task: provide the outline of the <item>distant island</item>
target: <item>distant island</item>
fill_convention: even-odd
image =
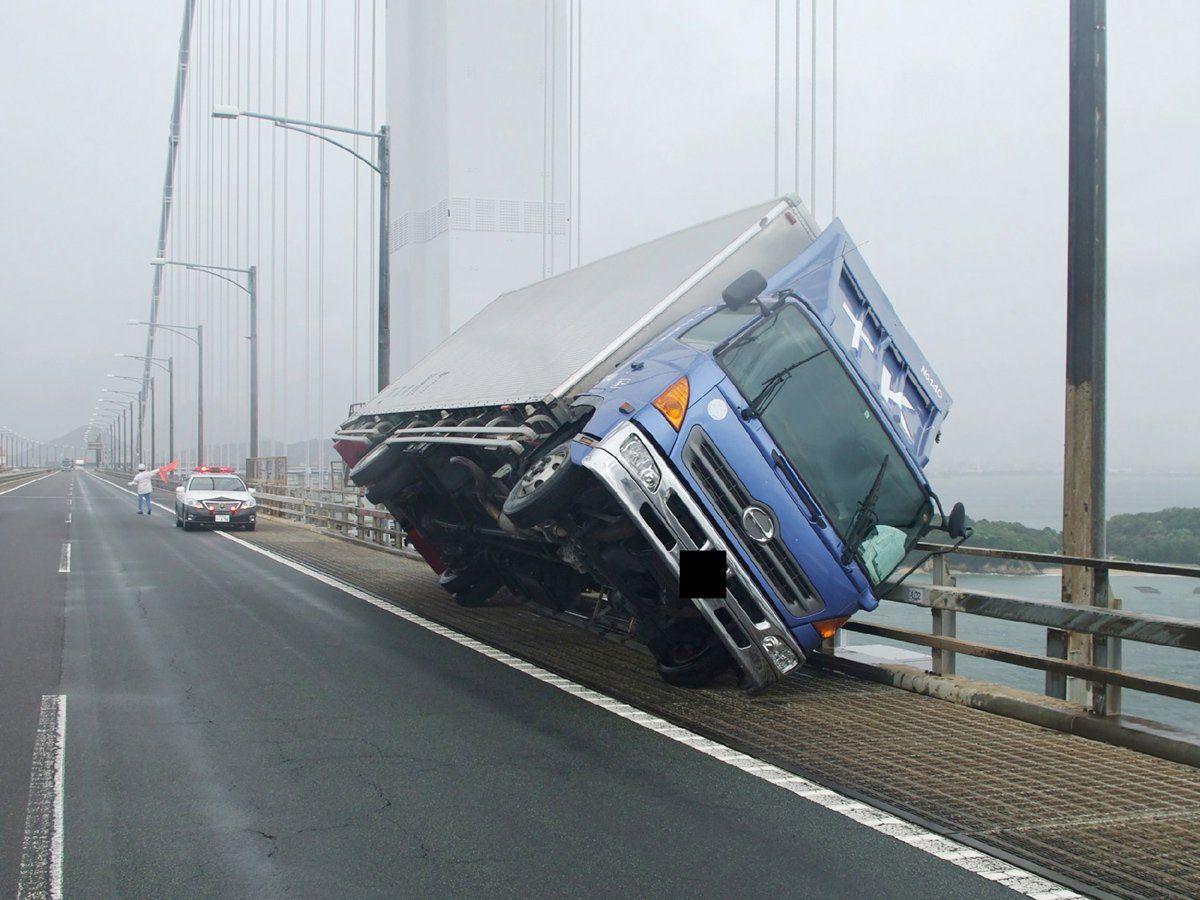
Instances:
[[[1107,533],[1108,555],[1116,558],[1155,562],[1200,565],[1200,508],[1180,508],[1176,507],[1153,512],[1115,515],[1109,519]],[[975,532],[965,546],[1050,553],[1062,552],[1062,533],[1052,528],[1035,529],[1015,522],[981,519],[970,522]],[[1035,563],[955,555],[951,570],[962,572],[1016,574],[1034,574],[1054,567]]]

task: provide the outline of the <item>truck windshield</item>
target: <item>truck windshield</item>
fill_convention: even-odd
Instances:
[[[735,343],[719,355],[719,363],[745,398],[751,402],[764,427],[809,489],[841,537],[850,536],[856,512],[870,493],[877,476],[881,479],[873,509],[877,529],[867,529],[860,547],[855,547],[871,580],[877,584],[893,571],[928,523],[931,511],[928,495],[902,460],[902,454],[845,368],[801,311],[790,303],[758,326],[754,339]]]

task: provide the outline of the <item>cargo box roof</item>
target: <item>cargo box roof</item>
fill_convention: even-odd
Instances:
[[[719,302],[722,288],[749,268],[773,273],[812,243],[817,229],[797,198],[789,195],[654,240],[498,297],[354,414],[354,419],[370,415],[494,406],[570,398],[587,389],[669,324],[697,308]]]

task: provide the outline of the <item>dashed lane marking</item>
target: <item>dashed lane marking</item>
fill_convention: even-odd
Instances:
[[[70,542],[63,542],[60,557],[59,573],[70,573],[71,568],[71,546]]]
[[[63,831],[65,754],[66,695],[44,695],[42,699],[33,755],[28,803],[17,890],[18,900],[59,900],[62,896]]]
[[[387,600],[226,532],[216,531],[219,536],[402,619],[525,674],[642,727],[655,732],[802,798],[903,842],[910,846],[1036,900],[1082,900],[1082,895],[1049,880],[860,801],[852,799],[802,777],[673,724],[664,719],[579,684],[396,605]],[[102,482],[132,495],[130,490],[94,475]]]

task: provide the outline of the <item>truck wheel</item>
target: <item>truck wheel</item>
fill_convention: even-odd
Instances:
[[[394,467],[403,452],[403,447],[395,444],[380,443],[366,454],[349,472],[348,477],[356,485],[360,486],[369,485],[383,477]]]
[[[464,607],[476,607],[481,606],[496,593],[500,586],[500,580],[492,575],[469,570],[459,571],[447,569],[439,577],[439,585],[453,596],[456,603]]]
[[[689,647],[677,646],[656,660],[656,668],[663,681],[674,686],[692,688],[707,687],[714,683],[733,663],[723,645],[714,642],[693,655]]]
[[[534,459],[522,477],[512,489],[504,503],[503,512],[514,523],[520,527],[529,527],[546,521],[566,506],[575,494],[577,485],[582,473],[579,467],[573,463],[570,457],[570,439],[561,443]]]
[[[421,476],[415,465],[408,459],[401,457],[395,461],[393,469],[370,485],[365,492],[368,501],[375,504],[380,504],[400,493],[411,485],[420,480]]]

